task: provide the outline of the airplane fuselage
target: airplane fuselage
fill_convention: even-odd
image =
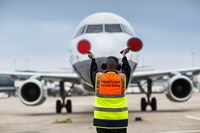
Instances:
[[[80,41],[84,39],[89,41],[91,45],[91,50],[95,55],[98,68],[99,71],[103,72],[102,68],[101,70],[101,65],[104,60],[109,56],[115,56],[121,61],[122,56],[119,52],[127,47],[127,42],[131,37],[135,36],[131,26],[129,24],[126,20],[117,15],[109,13],[98,13],[90,16],[83,20],[78,27],[73,38],[71,42],[71,55],[70,60],[73,67],[76,72],[80,77],[82,85],[83,85],[86,90],[93,91],[93,87],[91,83],[90,74],[90,67],[91,61],[86,54],[81,54],[77,49],[77,45]],[[136,53],[130,52],[127,56],[128,59],[131,67],[132,73],[133,73],[137,65],[136,57]]]

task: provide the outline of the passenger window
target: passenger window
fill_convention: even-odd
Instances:
[[[120,24],[106,24],[105,27],[105,32],[111,32],[109,33],[118,32],[122,32],[122,30],[120,26]]]
[[[86,33],[98,33],[103,31],[103,25],[88,25],[87,28]]]

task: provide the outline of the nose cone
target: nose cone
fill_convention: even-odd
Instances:
[[[125,36],[121,34],[120,36],[120,34],[116,35],[106,35],[109,34],[108,32],[107,34],[98,35],[98,37],[94,38],[96,39],[90,38],[92,47],[91,51],[95,53],[96,56],[101,57],[114,56],[118,56],[119,58],[120,54],[120,51],[126,48],[126,43],[129,37]]]

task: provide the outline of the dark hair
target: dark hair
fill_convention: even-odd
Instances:
[[[117,67],[119,63],[118,58],[117,58],[114,56],[110,56],[106,59],[106,63],[107,69],[116,70]]]

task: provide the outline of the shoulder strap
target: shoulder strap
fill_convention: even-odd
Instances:
[[[102,73],[100,72],[99,71],[96,75],[95,88],[96,91],[99,91],[100,82],[101,76],[102,78]]]
[[[122,83],[122,94],[124,94],[126,90],[126,81],[125,74],[122,73],[118,74],[120,75]]]

